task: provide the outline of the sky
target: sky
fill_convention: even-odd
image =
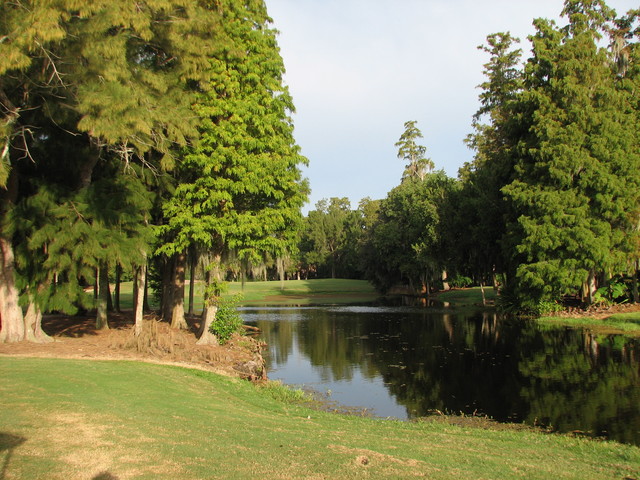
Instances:
[[[561,0],[265,0],[274,27],[279,31],[278,42],[286,69],[285,82],[291,92],[296,109],[293,117],[296,141],[310,163],[302,172],[310,182],[311,192],[305,213],[321,199],[335,197],[348,197],[354,209],[362,198],[381,199],[400,182],[405,163],[398,158],[395,144],[403,132],[405,121],[415,120],[424,137],[419,143],[427,148],[427,156],[451,177],[457,177],[458,169],[474,155],[462,142],[471,131],[471,118],[478,108],[479,84],[484,81],[482,70],[489,57],[477,48],[489,34],[508,31],[520,38],[525,60],[529,56],[530,46],[527,37],[535,32],[531,22],[536,18],[558,19],[563,7]],[[620,15],[640,6],[638,0],[608,0],[607,4]]]

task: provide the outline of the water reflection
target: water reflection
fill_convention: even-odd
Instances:
[[[577,431],[605,436],[624,442],[640,444],[640,422],[639,341],[619,336],[596,336],[581,330],[538,326],[535,322],[501,319],[491,313],[453,314],[446,310],[360,306],[354,307],[244,309],[243,315],[248,323],[258,326],[268,346],[269,377],[286,383],[309,385],[322,392],[331,390],[333,399],[346,405],[371,407],[377,415],[410,418],[426,415],[436,409],[445,412],[488,415],[497,420],[550,426],[559,431]]]

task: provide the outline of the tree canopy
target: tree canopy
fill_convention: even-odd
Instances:
[[[177,257],[187,251],[219,254],[230,250],[246,262],[259,262],[268,255],[281,256],[295,249],[293,237],[307,189],[298,167],[306,162],[293,140],[292,101],[282,82],[283,64],[263,0],[231,0],[215,3],[170,0],[81,2],[61,0],[53,2],[5,2],[0,9],[0,173],[2,266],[0,276],[0,340],[18,341],[26,336],[20,302],[35,306],[40,311],[58,310],[70,312],[95,306],[83,292],[86,285],[98,284],[98,326],[105,326],[110,274],[123,267],[135,269],[155,255],[169,257],[172,269],[163,283],[175,282]]]

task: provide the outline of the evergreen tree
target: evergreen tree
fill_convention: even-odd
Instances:
[[[310,211],[306,218],[300,248],[304,256],[306,265],[316,271],[319,276],[329,276],[335,279],[338,272],[341,277],[345,275],[344,258],[349,242],[354,240],[350,229],[353,217],[349,199],[333,197],[328,200],[324,199],[316,203],[315,209]]]
[[[198,100],[195,109],[200,119],[200,141],[186,152],[177,173],[180,180],[173,195],[164,206],[165,223],[159,231],[165,240],[157,253],[180,258],[190,245],[197,245],[223,260],[230,251],[246,266],[263,262],[266,254],[280,259],[295,249],[295,231],[301,220],[300,209],[306,196],[306,183],[302,181],[299,166],[305,162],[293,138],[293,126],[288,113],[294,111],[291,97],[281,81],[284,69],[275,38],[276,32],[269,27],[269,20],[263,0],[228,0],[221,3],[224,33],[233,41],[229,48],[216,50],[209,58],[210,82]],[[177,327],[184,326],[181,291],[162,300],[172,302],[172,324]],[[215,287],[212,296],[218,296]]]
[[[433,162],[429,159],[425,157],[426,153],[426,147],[416,144],[417,140],[424,137],[416,125],[417,121],[407,121],[404,125],[405,130],[398,141],[395,145],[398,149],[398,158],[408,162],[403,173],[402,181],[414,178],[421,180],[434,168]]]
[[[520,65],[521,50],[513,47],[519,41],[508,33],[498,33],[487,36],[487,45],[478,47],[490,56],[489,62],[484,65],[485,82],[481,83],[480,107],[473,118],[474,133],[467,138],[467,144],[476,152],[473,161],[462,168],[459,174],[463,186],[450,200],[448,219],[450,240],[449,245],[456,250],[457,268],[483,282],[489,279],[496,284],[496,274],[504,272],[502,242],[505,232],[505,220],[508,206],[501,188],[512,180],[514,160],[514,149],[519,133],[514,128],[515,100],[522,89],[522,73]]]
[[[527,134],[520,137],[514,180],[503,189],[514,209],[509,228],[508,244],[512,246],[511,267],[515,281],[512,291],[524,306],[535,309],[543,302],[552,301],[583,286],[585,298],[591,301],[599,275],[616,271],[624,265],[626,256],[634,250],[640,177],[640,159],[637,146],[637,117],[632,108],[633,96],[617,87],[614,66],[607,51],[598,45],[601,35],[610,28],[614,15],[603,1],[566,0],[563,14],[569,17],[568,27],[560,29],[552,22],[541,20],[535,22],[537,33],[532,39],[534,56],[527,64],[525,90],[522,96],[519,121]]]
[[[392,190],[380,204],[377,221],[372,227],[368,245],[375,251],[375,255],[370,257],[365,271],[370,281],[382,292],[399,283],[408,284],[413,291],[428,293],[431,287],[442,278],[442,273],[447,267],[442,231],[444,223],[441,219],[442,210],[454,183],[442,170],[428,175],[421,181],[417,179],[406,181]]]
[[[203,53],[220,42],[217,10],[192,2],[165,0],[132,3],[123,1],[97,1],[84,4],[69,0],[59,0],[54,2],[4,2],[0,12],[0,100],[2,104],[0,127],[0,183],[8,187],[0,192],[2,199],[0,245],[2,252],[2,271],[0,275],[0,316],[2,320],[1,340],[17,341],[24,337],[15,276],[13,232],[21,228],[9,226],[12,208],[41,187],[32,182],[33,177],[47,178],[46,172],[66,171],[66,161],[76,164],[71,176],[62,181],[65,191],[72,187],[80,194],[91,185],[94,170],[101,160],[117,157],[127,166],[137,162],[157,168],[172,166],[171,145],[185,143],[197,133],[191,108],[195,93],[208,78]],[[39,171],[32,168],[41,164],[48,149],[39,147],[58,139],[72,147],[70,157],[57,157],[61,163]]]

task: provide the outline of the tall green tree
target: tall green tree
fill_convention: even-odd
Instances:
[[[391,191],[380,204],[377,220],[371,229],[367,246],[376,253],[367,259],[366,276],[382,293],[397,284],[407,284],[413,291],[427,293],[441,277],[446,265],[445,245],[442,230],[444,223],[440,213],[456,181],[447,177],[443,171],[437,171],[426,176],[424,180],[414,179],[402,183]]]
[[[316,203],[315,209],[310,211],[306,219],[300,247],[306,265],[320,276],[343,277],[352,277],[357,276],[357,266],[354,258],[358,243],[361,230],[358,212],[351,210],[351,205],[348,198],[333,197],[329,199],[324,199]]]
[[[417,121],[407,121],[404,125],[404,131],[395,145],[398,149],[397,157],[407,163],[402,178],[403,181],[414,178],[422,180],[434,167],[433,161],[425,157],[427,148],[417,143],[418,139],[423,138],[423,136],[417,125]]]
[[[498,33],[487,36],[487,44],[478,47],[491,57],[484,67],[485,80],[480,86],[480,107],[473,118],[474,133],[467,138],[467,145],[475,151],[474,160],[459,171],[462,187],[450,200],[448,219],[450,244],[455,250],[457,268],[480,281],[495,281],[496,274],[504,272],[502,240],[505,234],[505,221],[508,210],[508,204],[501,189],[512,180],[515,157],[515,146],[520,133],[515,130],[514,120],[516,116],[515,101],[522,90],[522,79],[521,50],[514,47],[519,41],[508,33]]]
[[[552,22],[540,19],[535,22],[537,32],[533,38],[533,55],[526,67],[525,90],[521,98],[521,113],[518,120],[526,134],[519,138],[514,180],[503,189],[515,211],[510,220],[508,243],[512,248],[510,257],[514,295],[531,308],[582,288],[586,301],[591,301],[599,276],[619,270],[634,249],[638,221],[637,208],[640,192],[640,160],[637,138],[638,125],[633,92],[619,88],[614,64],[608,51],[600,45],[601,36],[611,28],[615,13],[602,1],[566,0],[563,12],[570,22],[562,30]]]
[[[0,316],[2,320],[1,340],[17,341],[25,336],[15,272],[14,239],[10,236],[21,227],[10,225],[12,208],[41,187],[32,181],[35,176],[47,183],[47,172],[65,171],[66,163],[75,163],[73,174],[61,180],[65,190],[74,189],[79,193],[91,185],[97,165],[115,157],[126,166],[134,163],[145,164],[158,170],[172,165],[171,147],[197,135],[191,106],[196,92],[207,78],[202,55],[218,42],[218,13],[204,4],[174,0],[152,0],[134,3],[122,1],[100,1],[85,3],[68,0],[59,0],[52,2],[4,2],[0,8],[0,101],[0,150],[1,154],[0,183],[7,187],[0,192],[2,199],[0,245],[2,253],[0,280]],[[57,157],[61,164],[34,172],[32,166],[41,164],[48,148],[38,148],[57,140],[70,146],[71,157]]]
[[[223,30],[230,42],[228,46],[210,52],[208,61],[209,80],[193,109],[201,120],[199,141],[186,151],[176,173],[179,181],[173,194],[163,207],[164,223],[159,230],[164,242],[157,252],[171,258],[184,259],[188,247],[195,245],[221,262],[230,251],[246,267],[264,262],[265,256],[282,259],[296,248],[295,232],[301,220],[300,210],[306,198],[307,187],[298,167],[306,162],[293,138],[293,125],[289,114],[295,109],[291,97],[282,80],[284,66],[276,43],[276,32],[271,27],[263,0],[227,0],[220,3]],[[185,327],[182,286],[184,281],[177,280],[176,287],[163,301],[170,302],[172,326]],[[205,303],[211,311],[210,320],[215,312],[214,298],[219,293],[213,288],[211,299]]]

